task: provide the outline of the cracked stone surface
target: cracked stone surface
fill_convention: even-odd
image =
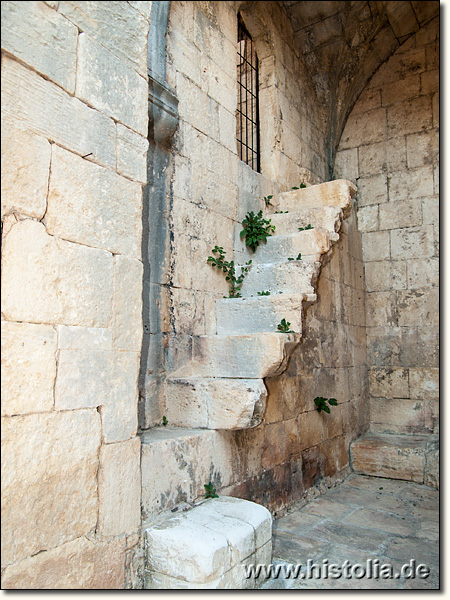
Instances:
[[[273,565],[281,565],[279,578],[264,579],[260,589],[417,589],[430,590],[439,589],[439,492],[426,486],[404,481],[358,475],[351,475],[346,481],[319,497],[300,507],[294,507],[285,515],[273,523]],[[363,571],[355,566],[353,577],[331,578],[330,564],[334,563],[340,567],[348,560],[350,575],[354,565],[361,565],[366,571],[365,576],[359,578]],[[392,565],[394,577],[369,578],[367,568],[369,558],[375,571],[375,565]],[[408,577],[408,570],[400,573],[403,565],[411,565],[414,560],[416,569],[422,564],[430,569],[429,577]],[[286,577],[286,565],[302,565],[299,577]],[[307,578],[308,560],[322,568],[321,574],[316,568],[312,573],[312,578]],[[328,560],[329,576],[325,577],[324,566]],[[385,574],[389,575],[389,569],[385,567]]]

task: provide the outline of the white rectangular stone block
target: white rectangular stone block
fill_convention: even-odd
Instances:
[[[140,527],[140,439],[137,437],[124,442],[102,445],[100,452],[99,485],[99,515],[98,532],[104,536],[115,536],[123,534],[129,534]]]
[[[44,216],[46,208],[51,150],[51,145],[46,139],[23,129],[17,120],[4,117],[2,121],[1,136],[1,206],[2,217],[12,212],[16,212],[40,219]]]
[[[1,26],[2,48],[64,88],[70,93],[74,92],[75,86],[76,58],[78,31],[77,27],[54,10],[47,6],[42,2],[27,2],[9,1],[2,4],[2,22]]]
[[[91,38],[85,32],[79,35],[78,50],[76,96],[116,120],[121,122],[145,137],[147,133],[148,119],[148,86],[147,81],[126,63],[124,63],[113,54]]]
[[[56,372],[56,332],[54,328],[48,325],[43,325],[2,321],[1,327],[2,335],[2,415],[10,415],[49,411],[53,409],[53,391]]]
[[[80,29],[119,58],[124,64],[134,68],[142,77],[147,77],[147,44],[151,6],[152,2],[143,1],[133,2],[119,2],[107,3],[92,0],[81,3],[74,1],[59,1],[59,11]]]
[[[250,256],[255,264],[267,263],[284,260],[291,258],[296,259],[299,253],[303,256],[322,254],[326,253],[331,247],[330,235],[326,231],[315,228],[282,236],[274,235],[268,238],[266,243],[261,243],[258,247],[256,252]]]
[[[210,429],[241,429],[255,426],[259,424],[263,418],[267,393],[264,383],[261,379],[235,379],[190,377],[192,378],[168,379],[166,383],[166,415],[171,425],[186,427],[202,427]]]
[[[142,334],[143,330],[142,319],[142,289],[143,267],[142,262],[136,259],[123,256],[114,256],[114,291],[112,309],[112,326],[113,346],[114,350],[124,350],[140,352],[142,344]]]
[[[112,255],[105,251],[74,244],[48,235],[43,224],[32,220],[25,220],[14,225],[4,240],[2,291],[4,316],[9,320],[61,324],[105,327],[109,324],[111,312],[113,261]]]
[[[3,493],[2,526],[2,566],[16,562],[43,550],[47,550],[86,534],[96,527],[98,506],[97,483],[98,455],[101,440],[100,417],[95,409],[46,413],[2,418],[3,447],[2,452],[2,483]]]
[[[97,328],[60,325],[57,327],[58,335],[58,349],[63,350],[112,351],[112,333],[110,328]]]
[[[283,318],[290,323],[289,329],[301,334],[302,330],[302,310],[304,294],[278,294],[249,298],[224,299],[216,301],[217,327],[217,335],[239,335],[249,333],[277,332],[277,328]]]
[[[291,234],[297,232],[299,227],[305,227],[310,224],[315,228],[324,229],[331,232],[339,231],[340,227],[340,220],[343,214],[342,208],[333,206],[327,206],[316,208],[304,208],[300,205],[292,212],[278,214],[274,213],[270,214],[271,224],[275,226],[275,235]]]
[[[356,194],[356,187],[351,181],[345,180],[335,180],[316,185],[285,192],[273,198],[270,203],[279,210],[295,212],[297,208],[317,208],[327,206],[337,206],[343,209],[345,215],[351,204],[351,198]]]
[[[130,181],[108,169],[103,168],[59,147],[54,147],[50,180],[47,212],[45,218],[47,229],[50,234],[75,242],[96,248],[100,248],[116,254],[126,254],[137,258],[141,258],[142,216],[142,188],[139,183]]]
[[[248,297],[252,295],[256,297],[258,292],[269,291],[272,293],[279,292],[300,292],[304,294],[313,294],[315,290],[314,287],[320,268],[320,263],[307,257],[300,260],[289,261],[287,260],[264,264],[253,264],[249,272],[245,278],[241,289],[243,296]]]
[[[217,377],[262,378],[277,373],[285,358],[285,345],[298,343],[299,339],[298,334],[286,333],[264,333],[262,334],[231,336],[200,336],[193,339],[193,362],[191,366],[192,374],[204,377]]]
[[[116,131],[114,121],[67,93],[51,82],[46,80],[13,60],[4,57],[2,67],[2,91],[1,98],[3,114],[21,121],[24,127],[49,139],[83,156],[89,156],[90,161],[115,168],[116,162]]]

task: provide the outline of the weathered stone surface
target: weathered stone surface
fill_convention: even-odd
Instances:
[[[396,433],[403,434],[432,433],[433,429],[433,419],[429,410],[422,401],[396,398],[380,398],[372,397],[370,400],[371,431],[381,433]]]
[[[324,418],[322,413],[320,413],[316,410],[312,410],[301,414],[299,418],[299,439],[300,449],[303,450],[317,445],[323,440],[324,432]]]
[[[160,587],[163,582],[158,575],[164,575],[164,582],[171,588],[192,588],[194,583],[206,588],[231,588],[234,582],[234,589],[245,588],[244,565],[251,556],[254,560],[256,551],[262,547],[260,555],[268,555],[267,544],[270,544],[272,519],[269,512],[264,507],[236,498],[223,497],[209,500],[179,516],[171,515],[144,529],[147,549],[146,567],[150,573],[155,572],[155,577],[150,587]],[[230,573],[235,567],[241,567],[234,573]]]
[[[63,589],[100,590],[111,589],[120,590],[124,588],[124,573],[125,539],[120,538],[104,543],[90,541],[85,538],[79,538],[49,551],[40,553],[6,569],[2,581],[2,588],[7,589],[39,590],[46,589],[52,590]]]
[[[55,406],[59,409],[70,409],[86,407],[102,407],[101,411],[104,437],[107,442],[113,442],[127,439],[135,435],[137,426],[137,382],[139,363],[139,357],[137,353],[131,352],[110,352],[103,350],[97,350],[85,347],[61,350],[60,355],[55,390]]]
[[[168,379],[166,385],[166,416],[171,425],[186,427],[204,427],[210,429],[241,429],[258,425],[263,418],[267,393],[263,381],[259,379],[237,379],[203,378],[194,377],[181,379]]]
[[[114,291],[112,307],[113,316],[112,321],[113,349],[140,352],[142,343],[142,289],[143,267],[142,263],[135,259],[122,256],[114,256]]]
[[[12,119],[2,118],[1,145],[2,158],[1,163],[2,216],[15,211],[36,218],[42,218],[46,209],[46,200],[47,196],[51,149],[50,143],[42,137],[20,128],[19,123]]]
[[[430,164],[420,168],[400,171],[394,173],[389,176],[389,198],[390,202],[395,202],[405,200],[410,200],[416,198],[428,197],[433,195],[433,170]],[[410,226],[415,223],[411,222]]]
[[[357,197],[359,206],[364,206],[383,203],[388,201],[387,178],[386,174],[383,173],[369,177],[360,178],[358,185],[358,192]]]
[[[54,10],[39,2],[22,2],[10,1],[3,4],[1,33],[2,39],[2,49],[15,56],[41,73],[71,93],[75,90],[75,81],[76,59],[78,31],[77,27]]]
[[[393,290],[400,289],[405,289],[408,287],[407,282],[407,266],[406,261],[376,261],[372,262],[368,262],[364,265],[366,288],[368,292]]]
[[[348,120],[340,141],[340,148],[345,149],[359,146],[364,144],[382,141],[385,126],[386,114],[386,109],[381,108],[362,113],[352,114]]]
[[[379,226],[380,230],[393,229],[422,225],[422,203],[418,200],[410,200],[408,201],[404,201],[390,202],[380,205],[379,210]]]
[[[141,254],[142,220],[142,189],[140,184],[128,180],[111,171],[94,164],[60,148],[54,146],[47,210],[45,221],[48,233],[75,242],[95,248],[101,248],[116,254],[125,254],[140,258]]]
[[[371,395],[375,397],[396,398],[409,398],[409,390],[408,369],[393,368],[381,368],[371,368],[369,378]]]
[[[112,167],[116,165],[116,130],[113,121],[106,116],[88,106],[76,98],[66,93],[62,89],[16,62],[4,57],[2,68],[2,111],[4,115],[15,118],[22,123],[24,128],[44,136],[65,147],[83,156],[88,155],[93,162]],[[80,123],[87,125],[80,129]]]
[[[146,79],[120,60],[98,43],[89,38],[85,32],[79,35],[78,50],[76,95],[81,99],[139,133],[145,137],[147,133],[148,115],[148,88]]]
[[[407,261],[408,287],[410,289],[414,289],[426,287],[434,287],[439,285],[439,258],[419,259],[421,258]]]
[[[407,290],[398,292],[397,306],[399,310],[398,323],[401,326],[413,327],[419,324],[425,324],[429,328],[438,328],[439,322],[439,313],[438,309],[439,303],[439,290],[436,288],[424,288],[421,290]]]
[[[4,240],[2,290],[4,315],[8,320],[48,323],[105,327],[109,324],[111,309],[113,259],[111,255],[103,250],[94,249],[64,241],[48,235],[43,224],[32,220],[26,220],[15,224]]]
[[[110,5],[89,1],[82,5],[75,1],[60,1],[59,6],[59,11],[84,32],[114,54],[125,64],[131,64],[144,78],[147,74],[147,39],[151,6],[152,2],[141,2],[119,3]]]
[[[58,350],[79,350],[112,351],[112,334],[111,329],[60,325],[57,327],[58,335]]]
[[[423,483],[424,479],[425,451],[428,436],[387,435],[383,434],[367,434],[351,444],[352,466],[356,473],[395,479],[401,479]]]
[[[435,368],[410,368],[409,372],[410,392],[411,398],[430,399],[439,398],[439,369]]]
[[[304,298],[303,294],[275,294],[271,296],[267,296],[252,298],[243,298],[219,300],[216,305],[217,323],[217,334],[222,335],[237,335],[250,333],[277,332],[277,327],[283,318],[292,324],[288,327],[297,333],[301,333],[302,327],[302,307]]]
[[[240,468],[235,448],[228,433],[209,430],[171,428],[169,423],[168,427],[154,428],[141,435],[142,447],[141,469],[142,475],[142,507],[144,520],[164,510],[170,509],[182,502],[191,502],[203,496],[205,491],[203,486],[211,480],[217,488],[216,482],[220,482],[220,487],[229,485]],[[163,455],[165,461],[160,461]]]
[[[387,130],[389,137],[396,137],[426,130],[432,128],[431,98],[426,96],[421,96],[405,102],[391,105],[387,108]]]
[[[2,339],[2,415],[12,415],[48,411],[53,408],[53,391],[56,372],[56,332],[52,326],[21,323],[1,322]]]
[[[103,445],[100,450],[100,463],[98,483],[99,487],[99,513],[98,532],[104,536],[115,536],[134,531],[140,527],[140,438],[134,438],[124,442]]]
[[[280,214],[274,213],[270,215],[271,224],[275,226],[275,235],[280,235],[289,234],[297,231],[299,227],[305,227],[309,224],[316,228],[324,229],[331,232],[339,231],[343,214],[342,209],[338,206],[323,206],[316,208],[303,208],[301,204],[295,208],[295,212],[282,213]]]
[[[324,254],[330,249],[331,245],[330,235],[326,231],[318,229],[312,229],[287,235],[279,236],[272,236],[267,239],[267,242],[260,245],[255,253],[251,257],[254,264],[269,263],[285,260],[290,257],[295,259],[300,252],[303,256]]]
[[[193,340],[193,361],[190,368],[193,374],[204,377],[227,377],[262,378],[276,373],[282,365],[287,353],[286,343],[291,346],[299,342],[297,334],[264,333],[263,334],[232,336],[201,336]]]
[[[4,503],[2,514],[3,565],[8,565],[44,550],[50,549],[87,533],[96,527],[98,506],[97,485],[98,453],[101,439],[100,418],[96,410],[85,410],[7,417],[2,418],[3,438],[2,462]]]
[[[271,199],[271,204],[279,210],[295,212],[297,208],[315,208],[329,206],[337,206],[343,209],[345,214],[350,206],[352,197],[356,192],[356,187],[351,181],[345,180],[336,180],[283,193]]]
[[[314,260],[310,260],[301,258],[303,259],[291,261],[286,260],[272,263],[262,264],[253,264],[249,272],[245,278],[241,289],[243,296],[256,296],[258,291],[285,292],[301,292],[305,294],[311,294],[315,291],[313,286],[316,281],[320,267],[320,263]]]
[[[390,258],[390,254],[389,231],[375,231],[362,234],[363,258],[365,262],[385,260]]]
[[[117,171],[121,174],[135,181],[143,183],[147,183],[147,164],[148,140],[121,124],[117,122]]]
[[[358,227],[359,231],[364,232],[377,231],[379,228],[379,205],[372,205],[368,206],[359,208],[357,215],[358,217]]]

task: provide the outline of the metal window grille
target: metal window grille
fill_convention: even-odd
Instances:
[[[259,121],[258,82],[258,60],[254,44],[239,14],[238,17],[238,40],[237,63],[238,97],[236,127],[239,158],[256,171],[260,172],[260,154]]]

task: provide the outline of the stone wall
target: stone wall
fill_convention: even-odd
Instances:
[[[101,589],[130,587],[125,568],[138,548],[140,524],[140,443],[137,432],[137,382],[142,334],[141,300],[142,290],[142,188],[146,178],[147,124],[147,41],[151,2],[2,2],[2,368],[2,463],[3,481],[2,548],[3,588]]]
[[[438,432],[438,331],[439,289],[438,226],[439,161],[439,22],[436,18],[404,43],[373,78],[357,102],[344,130],[336,163],[337,174],[355,182],[358,187],[358,227],[362,234],[362,239],[366,292],[367,351],[370,368],[370,394],[371,428],[373,432],[424,433]]]

